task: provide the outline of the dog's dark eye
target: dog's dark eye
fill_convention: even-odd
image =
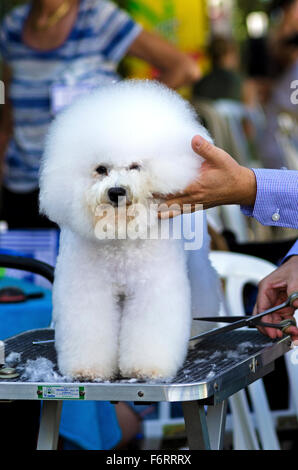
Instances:
[[[107,175],[108,173],[108,171],[106,167],[101,165],[97,167],[95,171],[99,174],[102,175]]]
[[[136,163],[132,163],[134,164],[130,165],[129,169],[132,170],[140,170],[141,166]]]

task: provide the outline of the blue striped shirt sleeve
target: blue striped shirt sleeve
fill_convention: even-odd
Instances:
[[[288,253],[287,256],[287,257],[295,255],[297,256],[298,254],[298,239],[296,242]]]
[[[77,18],[67,39],[59,47],[45,51],[32,48],[23,42],[21,32],[30,8],[30,2],[25,3],[12,10],[4,19],[0,31],[0,52],[6,62],[12,66],[13,75],[10,87],[10,99],[13,107],[14,119],[14,134],[7,149],[4,182],[5,186],[14,192],[25,192],[35,190],[38,185],[38,171],[47,128],[52,118],[50,88],[57,83],[68,83],[70,71],[74,71],[71,82],[97,86],[119,79],[116,70],[117,64],[127,52],[128,48],[141,31],[141,27],[126,13],[109,0],[80,0]]]
[[[287,254],[280,263],[281,264],[282,264],[287,261],[290,257],[294,256],[298,256],[298,239],[293,246]]]
[[[138,24],[124,11],[117,7],[114,3],[107,1],[98,2],[98,22],[97,19],[97,15],[94,16],[93,21],[93,34],[100,42],[104,36],[105,39],[101,53],[106,59],[115,62],[119,62],[125,55],[130,46],[138,36],[142,30],[142,27]],[[102,16],[105,13],[105,21],[103,25]]]

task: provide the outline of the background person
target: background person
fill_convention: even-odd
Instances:
[[[128,14],[107,0],[34,0],[13,10],[5,17],[0,30],[0,52],[4,61],[4,78],[8,99],[0,124],[0,165],[4,169],[1,219],[6,220],[11,228],[48,226],[49,222],[38,215],[38,180],[40,161],[43,151],[44,141],[58,98],[66,104],[70,97],[84,92],[85,88],[99,86],[119,79],[116,70],[119,61],[127,54],[146,60],[160,71],[159,79],[168,86],[176,88],[194,81],[199,77],[199,69],[195,61],[155,34],[147,32],[134,22]]]
[[[269,35],[267,42],[267,56],[268,64],[267,91],[264,95],[263,109],[266,117],[266,125],[258,144],[259,152],[262,156],[262,163],[265,168],[277,168],[286,167],[297,170],[298,166],[298,108],[291,98],[292,90],[290,84],[298,78],[298,43],[294,40],[298,32],[298,0],[274,0],[271,6],[271,10],[278,14],[278,20]]]
[[[227,99],[238,101],[243,100],[243,81],[239,72],[240,62],[240,58],[237,44],[232,38],[228,38],[224,36],[214,36],[211,41],[208,50],[211,61],[211,71],[201,79],[195,83],[193,91],[194,98],[205,98],[210,100]]]
[[[56,111],[61,107],[71,102],[72,98],[92,88],[121,79],[116,71],[119,61],[128,54],[147,61],[159,70],[159,80],[173,88],[188,84],[198,79],[200,73],[196,62],[157,35],[144,30],[112,2],[104,0],[33,0],[12,10],[4,19],[0,28],[0,53],[4,62],[3,75],[6,92],[6,103],[2,110],[0,125],[0,171],[3,182],[0,219],[8,221],[9,228],[40,228],[53,226],[48,220],[38,214],[38,183],[40,160],[42,156],[45,136]],[[93,445],[97,448],[109,448],[115,445],[125,446],[139,429],[140,421],[135,412],[122,403],[115,407],[121,429],[115,427],[114,406],[101,407],[90,402],[86,408],[84,422],[74,403],[64,406],[62,417],[62,429],[65,435],[78,445]],[[96,413],[110,422],[108,438],[103,439],[101,429],[103,422],[99,425],[85,426],[85,435],[80,432],[89,415]],[[87,441],[92,433],[97,439]]]

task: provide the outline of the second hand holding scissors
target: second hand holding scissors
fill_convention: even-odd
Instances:
[[[200,339],[218,334],[223,332],[227,332],[247,326],[246,327],[254,328],[258,326],[261,326],[280,329],[284,333],[286,333],[286,329],[292,326],[296,326],[296,321],[294,317],[290,319],[286,319],[277,324],[265,323],[261,322],[260,319],[265,316],[287,307],[293,307],[294,302],[298,299],[298,292],[295,292],[290,295],[286,301],[279,305],[271,308],[258,314],[250,316],[233,316],[225,317],[225,316],[193,318],[193,320],[221,323],[229,323],[228,325],[214,329],[209,331],[192,337],[189,341]]]

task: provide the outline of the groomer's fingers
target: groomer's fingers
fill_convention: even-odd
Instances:
[[[263,317],[261,321],[267,323],[274,323],[278,324],[284,320],[288,320],[293,318],[293,312],[288,309],[284,309],[279,313],[274,313],[270,315]],[[264,327],[260,327],[260,332],[273,339],[278,338],[282,338],[283,332],[276,328]],[[294,326],[289,326],[285,332],[287,334],[293,335],[295,338],[298,334],[298,328]]]
[[[290,280],[288,284],[287,293],[288,291],[288,296],[289,296],[297,292],[298,292],[298,281],[297,277],[294,277],[294,279]],[[292,306],[294,309],[298,309],[298,299],[297,299],[293,302]]]
[[[283,333],[281,330],[275,329],[275,335],[274,333],[274,329],[267,327],[264,328],[264,332],[265,334],[273,339],[277,338],[278,337],[280,338],[284,335],[282,334],[291,335],[293,341],[297,339],[298,337],[298,330],[297,326],[292,325],[294,326],[289,326]],[[273,314],[271,320],[270,318],[269,323],[277,323],[277,324],[287,319],[293,319],[293,314],[291,313],[283,313],[279,315],[277,314]],[[269,319],[265,317],[262,321],[266,321]]]
[[[223,150],[217,147],[201,136],[197,135],[192,139],[192,147],[195,152],[206,160],[214,165],[219,165],[225,162],[227,158],[231,159],[232,157]]]
[[[259,331],[263,334],[270,337],[271,339],[275,339],[278,337],[282,337],[282,332],[279,330],[274,328],[266,327],[260,327],[262,326],[258,327]],[[280,323],[280,318],[279,316],[275,314],[270,314],[272,315],[264,316],[261,320],[262,322],[271,323]]]
[[[257,303],[254,309],[253,315],[261,312],[276,305],[278,305],[286,300],[287,296],[286,292],[281,292],[277,289],[267,289],[267,291],[261,293],[261,302]],[[292,319],[294,312],[294,308],[288,307],[271,314],[262,317],[261,321],[267,323],[274,323],[278,324],[285,319]],[[268,327],[264,327],[258,326],[258,330],[263,334],[270,337],[272,339],[281,338],[283,335],[281,330],[276,329]],[[285,333],[291,335],[293,340],[296,340],[298,335],[298,328],[294,326],[290,326]]]
[[[254,315],[262,312],[268,309],[278,305],[282,303],[286,298],[286,294],[283,290],[283,288],[276,289],[271,287],[265,278],[259,285],[259,290],[257,300],[253,312]],[[278,330],[262,327],[257,327],[261,333],[268,336],[273,339],[280,335],[278,334]],[[262,321],[269,323],[278,323],[277,318],[277,313],[262,317]]]
[[[291,336],[292,341],[297,341],[298,339],[298,328],[294,326],[292,326],[288,327],[285,331],[285,334]]]
[[[193,205],[191,204],[186,204],[183,208],[181,204],[181,209],[179,210],[175,210],[171,209],[171,204],[167,209],[165,208],[161,208],[163,209],[159,210],[158,215],[159,219],[169,219],[186,214],[192,213],[197,211],[198,209],[198,204]],[[174,205],[177,205],[177,201],[176,204]]]

